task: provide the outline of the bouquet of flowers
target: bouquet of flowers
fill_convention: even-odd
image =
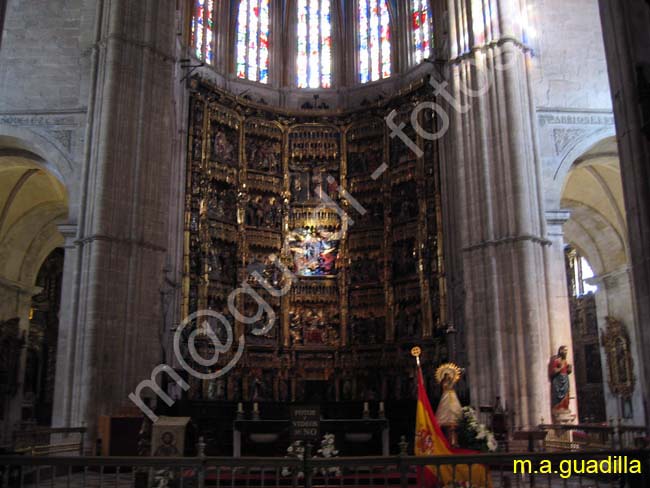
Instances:
[[[152,483],[152,488],[168,488],[171,484],[174,478],[174,475],[172,471],[168,469],[162,469],[154,472]]]
[[[463,448],[481,451],[496,451],[497,447],[497,443],[492,432],[483,424],[479,423],[475,410],[471,407],[467,406],[462,408],[462,414],[457,427],[458,443]]]
[[[305,445],[304,447],[303,441],[294,441],[287,449],[287,457],[292,458],[296,458],[300,460],[304,460]],[[292,472],[291,468],[287,467],[282,467],[282,476],[291,476]],[[298,479],[302,479],[304,477],[304,473],[301,471],[297,473]]]
[[[332,458],[338,456],[339,451],[335,448],[335,435],[327,433],[323,437],[321,441],[321,447],[318,449],[317,454],[318,457],[327,458]],[[341,476],[341,471],[339,467],[332,466],[328,468],[321,468],[321,475]]]
[[[338,456],[339,452],[335,446],[335,435],[333,434],[326,433],[321,440],[321,444],[314,457],[327,458],[332,458]],[[287,457],[302,460],[304,459],[305,449],[304,441],[294,441],[287,449]],[[322,468],[320,472],[321,475],[340,476],[341,472],[339,467],[332,466],[327,468]],[[288,476],[292,475],[292,469],[288,467],[283,467],[281,472],[282,476]],[[297,474],[298,479],[304,478],[304,473],[300,470]]]

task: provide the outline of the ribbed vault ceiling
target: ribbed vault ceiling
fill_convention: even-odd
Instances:
[[[578,248],[587,259],[597,274],[602,274],[621,269],[627,262],[627,225],[625,212],[617,146],[615,138],[608,138],[596,144],[574,163],[565,183],[562,196],[562,207],[571,211],[571,217],[564,227],[565,239]]]
[[[0,150],[0,278],[7,284],[31,286],[42,261],[54,248],[61,245],[63,240],[56,227],[66,219],[68,206],[67,192],[59,180],[39,166],[37,157],[22,151],[5,150]]]

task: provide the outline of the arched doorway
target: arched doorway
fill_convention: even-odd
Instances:
[[[629,268],[628,236],[617,144],[615,137],[608,137],[595,144],[575,161],[565,180],[561,202],[562,208],[570,211],[570,218],[564,225],[564,237],[567,244],[567,272],[569,288],[576,383],[580,421],[603,421],[613,418],[635,423],[643,423],[643,407],[640,387],[621,395],[612,380],[611,367],[606,348],[608,328],[612,321],[622,325],[624,333],[634,336],[634,319],[631,280]],[[638,370],[638,354],[632,360]]]
[[[62,248],[57,248],[50,253],[41,267],[36,280],[36,285],[40,290],[39,294],[33,296],[29,319],[29,329],[26,341],[26,360],[23,388],[22,421],[42,425],[50,425],[51,421],[54,395],[56,356],[59,322],[59,315],[63,269],[64,252]]]
[[[43,389],[53,388],[53,381],[32,380],[50,369],[40,366],[37,373],[25,373],[33,363],[34,355],[27,352],[33,349],[45,347],[49,350],[56,345],[56,326],[63,259],[63,238],[57,226],[66,221],[68,214],[68,194],[62,182],[46,168],[41,158],[31,152],[20,149],[0,147],[0,341],[3,345],[0,363],[0,439],[7,440],[12,430],[24,424],[48,423],[51,415],[51,399],[42,405],[36,405],[45,398]],[[51,363],[53,373],[54,354],[40,357]],[[39,325],[44,317],[48,323],[44,328]],[[37,393],[32,388],[41,389]]]

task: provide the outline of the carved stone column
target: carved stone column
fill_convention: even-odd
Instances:
[[[645,404],[650,403],[650,330],[647,325],[650,321],[650,29],[650,3],[646,0],[628,0],[624,2],[613,0],[600,0],[601,16],[617,132],[629,236],[630,258],[634,289],[638,345],[642,367],[640,383],[644,391]],[[646,410],[646,423],[650,422],[650,411]]]
[[[545,260],[547,264],[547,283],[551,352],[555,355],[559,347],[563,345],[567,346],[569,351],[573,351],[573,345],[569,304],[564,248],[565,244],[562,226],[570,217],[570,212],[561,210],[550,210],[545,213],[547,225],[547,237],[550,243],[545,249]],[[570,409],[573,414],[578,414],[578,406],[576,397],[577,391],[575,383],[575,374],[569,375],[571,396]],[[569,356],[569,362],[573,364],[573,358]]]
[[[68,346],[59,350],[54,424],[59,425],[78,425],[85,422],[92,432],[98,415],[115,413],[123,407],[133,406],[127,396],[140,381],[150,377],[161,356],[159,330],[161,318],[160,293],[168,237],[170,172],[174,136],[172,126],[175,79],[175,2],[171,0],[152,1],[105,0],[98,9],[97,32],[93,53],[95,74],[90,88],[89,131],[90,145],[84,164],[83,210],[79,222],[76,257],[69,260],[66,252],[66,267],[74,266],[75,286],[64,286],[73,296],[67,300],[70,310],[66,312],[60,328],[75,336],[62,339]]]
[[[440,98],[446,98],[451,122],[449,164],[458,193],[452,197],[458,202],[456,221],[464,276],[465,300],[465,332],[468,355],[468,380],[473,404],[493,404],[496,396],[505,398],[509,409],[515,412],[517,426],[530,426],[550,417],[549,385],[546,370],[551,351],[550,344],[545,248],[548,244],[539,187],[539,166],[535,145],[533,111],[530,97],[527,46],[521,42],[524,37],[520,2],[513,0],[450,0],[448,4],[450,21],[450,59],[448,64],[449,86],[439,85]]]
[[[77,225],[66,224],[58,226],[59,230],[64,238],[64,248],[65,254],[61,287],[62,291],[57,346],[57,352],[55,378],[55,400],[52,418],[53,427],[71,425],[70,418],[72,401],[72,396],[75,390],[73,386],[75,366],[75,357],[77,345],[79,340],[78,329],[72,304],[76,302],[75,297],[79,292],[77,271],[79,256],[79,247],[76,242],[77,232]]]

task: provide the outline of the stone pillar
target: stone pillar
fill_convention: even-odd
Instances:
[[[6,6],[6,2],[2,2],[4,3],[0,6],[0,45],[1,47],[2,37],[2,33],[4,28],[5,14]]]
[[[571,321],[564,249],[565,246],[563,228],[564,223],[570,218],[570,212],[561,210],[546,211],[547,235],[550,245],[545,248],[545,259],[547,268],[547,288],[549,317],[551,354],[556,354],[560,346],[566,345],[570,353],[568,359],[569,363],[575,364],[571,353],[573,351]],[[573,415],[578,415],[577,389],[575,382],[575,375],[571,374],[570,379],[570,393],[571,399],[569,407]],[[548,423],[552,422],[551,418],[545,419]]]
[[[450,23],[449,91],[454,100],[448,100],[451,123],[449,166],[459,192],[453,196],[458,203],[456,222],[464,276],[465,300],[465,332],[468,355],[468,378],[472,404],[493,404],[496,396],[501,396],[516,416],[517,427],[537,425],[541,418],[550,419],[550,403],[547,365],[551,351],[546,256],[547,240],[540,190],[539,162],[535,145],[533,109],[530,94],[528,63],[529,54],[519,20],[523,15],[520,2],[513,0],[450,0],[448,4]]]
[[[650,3],[646,0],[600,0],[601,16],[618,139],[619,151],[629,235],[630,261],[633,281],[639,355],[642,366],[640,382],[643,389],[646,408],[646,424],[650,424],[650,415],[648,411],[650,370],[650,315],[650,28]]]
[[[57,344],[57,353],[55,373],[55,399],[52,418],[52,427],[58,427],[74,425],[78,426],[78,419],[72,420],[71,415],[72,396],[76,390],[73,386],[76,360],[77,345],[82,338],[78,336],[78,329],[73,306],[75,302],[75,296],[79,293],[78,276],[79,249],[76,243],[77,226],[72,224],[65,224],[57,226],[64,239],[64,261],[61,288],[62,292],[59,316],[59,326]]]
[[[171,162],[174,153],[173,112],[174,108],[176,36],[175,21],[175,2],[171,0],[104,0],[98,9],[97,34],[93,48],[93,77],[90,89],[88,147],[84,162],[83,205],[77,233],[76,250],[66,252],[66,280],[72,275],[75,283],[66,287],[63,309],[69,308],[61,322],[62,338],[58,358],[54,424],[59,425],[78,425],[85,422],[92,434],[98,415],[111,415],[126,407],[134,407],[127,396],[139,382],[150,377],[161,356],[161,318],[160,295],[168,236],[170,187],[172,183]]]

